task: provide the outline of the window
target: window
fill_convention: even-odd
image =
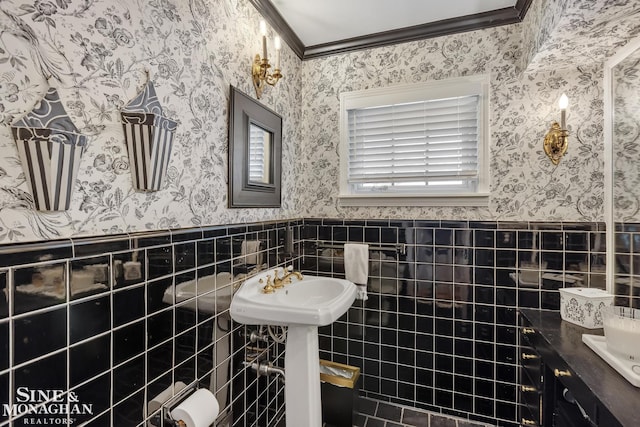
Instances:
[[[462,205],[469,206],[488,205],[488,167],[487,155],[488,127],[488,76],[478,76],[344,93],[341,96],[341,131],[340,152],[341,170],[340,197],[342,205]]]
[[[267,184],[272,182],[270,167],[271,162],[270,158],[271,146],[271,133],[268,131],[253,123],[249,123],[249,147],[248,151],[249,173],[249,181],[254,182]]]

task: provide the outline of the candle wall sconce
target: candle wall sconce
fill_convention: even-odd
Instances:
[[[266,23],[262,20],[260,23],[260,30],[262,37],[262,58],[259,53],[255,55],[254,61],[252,67],[252,72],[253,82],[256,92],[257,98],[260,99],[266,84],[273,86],[283,77],[280,67],[280,61],[281,41],[279,37],[275,37],[274,44],[276,51],[276,59],[275,66],[272,73],[270,71],[271,65],[268,58],[266,32]]]
[[[561,157],[566,153],[568,146],[568,131],[566,128],[566,110],[568,106],[568,97],[563,93],[558,102],[561,113],[561,123],[553,122],[551,128],[544,138],[544,151],[555,166],[560,162]]]

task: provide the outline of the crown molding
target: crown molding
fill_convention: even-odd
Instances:
[[[533,0],[518,0],[515,6],[511,7],[424,24],[347,39],[306,47],[269,0],[249,0],[290,47],[300,59],[305,60],[342,53],[442,36],[505,25],[522,22]]]

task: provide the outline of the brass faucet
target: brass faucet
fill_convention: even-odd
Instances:
[[[291,283],[291,276],[295,276],[298,280],[302,280],[303,276],[300,272],[296,271],[290,271],[286,273],[287,269],[283,268],[283,274],[282,278],[278,277],[278,273],[276,270],[275,276],[273,282],[273,288],[281,288],[285,285]]]
[[[262,292],[266,294],[275,292],[275,286],[274,288],[273,283],[271,280],[271,276],[267,274],[266,278],[267,277],[266,285],[263,287]],[[259,281],[260,285],[264,283],[264,281],[262,277]],[[276,278],[277,276],[277,271],[276,273]]]

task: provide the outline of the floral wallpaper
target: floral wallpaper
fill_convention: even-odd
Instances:
[[[603,221],[602,64],[615,50],[639,32],[639,3],[632,0],[536,0],[523,23],[355,52],[301,62],[288,48],[283,49],[283,80],[266,90],[262,102],[283,116],[283,203],[281,209],[227,209],[227,142],[229,84],[254,96],[249,73],[251,61],[260,48],[258,29],[259,15],[247,0],[1,0],[0,5],[0,123],[0,151],[0,243],[309,216],[402,218]],[[344,91],[486,73],[491,74],[491,200],[488,208],[386,207],[368,208],[338,206],[338,130],[339,94]],[[69,211],[45,213],[35,211],[9,126],[36,105],[50,86],[56,88],[69,115],[81,133],[90,136],[80,167]],[[147,81],[147,69],[168,118],[178,121],[167,177],[160,192],[135,192],[118,109],[134,97]],[[558,119],[556,100],[564,91],[571,98],[567,120],[570,133],[569,151],[557,167],[552,165],[542,151],[542,140],[551,122]]]
[[[556,1],[533,2],[537,8],[543,7],[539,3],[546,3],[541,11],[540,21],[542,29],[535,44],[535,52],[527,67],[527,72],[536,72],[561,67],[565,64],[578,65],[600,63],[615,53],[617,48],[625,44],[632,38],[640,33],[640,3],[636,0],[562,0]]]
[[[248,0],[103,0],[1,0],[0,5],[0,123],[0,129],[0,243],[145,230],[287,218],[295,216],[295,178],[292,170],[285,170],[283,176],[283,201],[281,209],[227,209],[227,138],[229,84],[255,97],[250,74],[251,61],[261,47],[258,31],[260,16]],[[51,213],[36,212],[8,125],[32,109],[45,94],[50,85],[57,89],[65,109],[80,132],[89,136],[87,149],[82,158],[70,210]],[[162,190],[155,192],[134,191],[119,109],[134,97],[147,81],[147,69],[154,84],[166,116],[178,122],[168,172]],[[298,156],[295,145],[300,138],[300,61],[286,46],[282,53],[284,79],[275,87],[266,89],[262,102],[283,116],[283,160],[286,165]]]
[[[543,46],[555,29],[565,10],[568,0],[558,0],[554,1],[544,0],[541,0],[532,2],[521,26],[522,36],[522,47],[521,66],[523,70],[530,66],[534,57],[542,46]]]
[[[302,216],[405,218],[582,221],[603,221],[604,162],[603,143],[603,61],[638,30],[636,11],[640,5],[632,1],[559,1],[542,0],[534,2],[523,23],[356,52],[303,62],[304,90],[302,109],[305,163],[301,164],[299,176],[305,193],[299,205],[306,208]],[[339,96],[340,92],[486,73],[490,73],[492,84],[490,122],[491,190],[490,205],[486,208],[462,207],[341,207],[338,200],[339,186]],[[558,166],[553,166],[542,150],[542,141],[552,122],[560,119],[556,101],[564,91],[570,100],[567,116],[570,139],[568,152]],[[574,41],[571,34],[578,29],[578,38]],[[560,63],[555,59],[568,57]]]

